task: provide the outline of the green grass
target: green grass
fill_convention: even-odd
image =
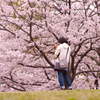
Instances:
[[[0,95],[0,100],[100,100],[100,90],[66,90],[66,91],[64,90],[62,91],[39,91],[25,92],[1,92]]]

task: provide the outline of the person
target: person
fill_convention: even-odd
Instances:
[[[72,86],[69,78],[67,74],[68,70],[68,67],[64,68],[61,68],[60,66],[59,59],[61,59],[65,58],[67,52],[67,57],[68,58],[66,58],[69,63],[70,52],[71,54],[71,49],[69,45],[68,46],[68,41],[63,37],[62,37],[60,38],[59,38],[58,42],[61,44],[59,46],[55,45],[54,45],[53,49],[54,47],[55,50],[56,64],[54,68],[55,72],[56,70],[58,74],[58,79],[60,84],[61,90],[65,90],[64,80],[65,78],[65,81],[69,90],[72,90]],[[69,47],[68,53],[67,51],[68,47]]]

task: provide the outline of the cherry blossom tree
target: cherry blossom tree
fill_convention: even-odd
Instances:
[[[56,89],[60,86],[57,81],[57,76],[53,69],[55,62],[53,45],[57,43],[58,39],[63,36],[68,40],[72,50],[69,67],[69,72],[68,74],[72,83],[74,89],[83,89],[99,88],[99,65],[100,67],[99,61],[100,55],[99,51],[100,45],[100,36],[99,32],[100,24],[100,1],[96,0],[40,0],[0,0],[0,43],[1,41],[0,48],[0,61],[2,70],[0,72],[2,72],[1,77],[1,83],[2,91],[18,90],[20,91],[39,90],[51,90]]]

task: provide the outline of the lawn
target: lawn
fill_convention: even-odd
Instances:
[[[65,90],[61,91],[39,91],[25,92],[1,92],[0,95],[0,100],[100,100],[100,90]]]

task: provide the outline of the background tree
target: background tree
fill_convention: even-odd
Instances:
[[[2,91],[6,91],[13,88],[13,89],[22,91],[33,90],[37,90],[37,86],[46,87],[43,89],[54,89],[58,87],[58,84],[56,84],[57,78],[56,74],[53,71],[52,73],[55,62],[53,46],[57,41],[59,37],[63,36],[70,41],[70,45],[72,49],[71,57],[70,62],[69,68],[69,72],[68,74],[73,85],[73,88],[77,89],[86,88],[94,88],[99,86],[97,81],[96,81],[99,76],[99,66],[97,62],[94,62],[98,59],[99,59],[99,55],[96,50],[100,47],[99,43],[100,41],[100,36],[99,32],[100,23],[99,18],[100,14],[99,9],[100,1],[96,0],[90,0],[92,1],[86,0],[47,0],[49,1],[43,0],[3,0],[5,1],[0,0],[0,37],[1,35],[0,40],[1,42],[0,47],[0,51],[1,55],[0,56],[1,68],[5,67],[3,74],[1,74],[1,84],[3,84],[6,90],[2,90]],[[95,61],[93,58],[92,60],[90,59],[94,56],[98,58]],[[86,85],[81,86],[84,82]],[[79,83],[77,88],[77,83]]]

